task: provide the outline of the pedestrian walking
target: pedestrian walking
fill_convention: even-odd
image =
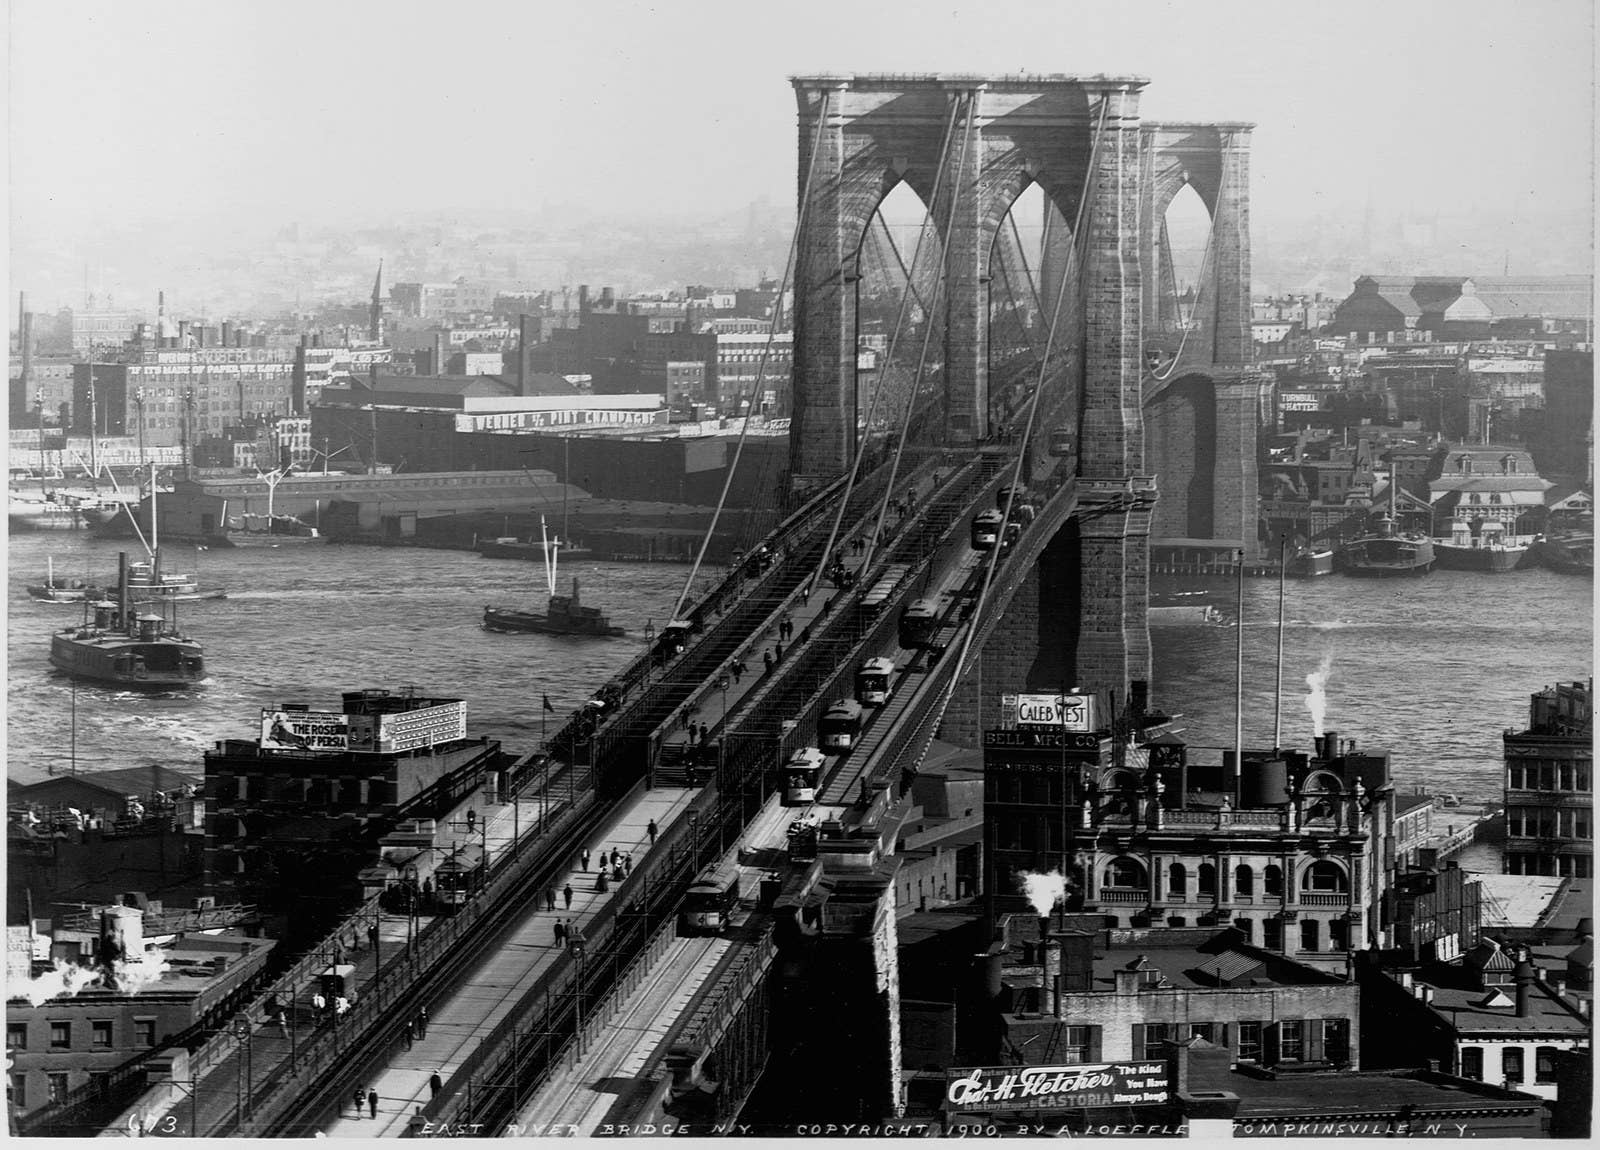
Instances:
[[[708,744],[709,728],[703,721],[699,726],[699,737],[700,743],[703,747]]]
[[[563,921],[559,920],[554,925],[553,929],[555,940],[555,946],[559,948],[564,944],[566,937],[566,928]]]
[[[605,869],[603,863],[597,874],[595,888],[596,892],[603,894],[607,892],[607,879]]]
[[[375,921],[372,926],[368,928],[367,934],[370,946],[376,952],[378,948],[379,935],[380,933],[378,924]]]
[[[687,740],[690,747],[694,746],[696,738],[696,726],[693,722],[687,723]]]
[[[826,618],[831,610],[832,602],[832,597],[826,597],[821,606],[820,613],[823,618]]]
[[[774,644],[774,663],[781,663],[783,656],[783,648],[781,643]]]
[[[545,899],[547,910],[553,912],[556,908],[556,895],[553,887],[547,887],[545,893]]]
[[[812,634],[810,624],[802,629],[800,636],[800,643],[803,645],[809,642]]]
[[[431,1094],[430,1098],[436,1097],[442,1088],[442,1081],[439,1074],[436,1070],[430,1077],[429,1082]]]
[[[570,882],[565,885],[563,890],[564,908],[570,910],[572,904],[574,892]]]
[[[765,667],[764,674],[770,675],[773,668],[773,657],[771,651],[763,650],[763,659]]]
[[[417,1026],[418,1036],[421,1040],[426,1038],[428,1021],[428,1012],[425,1006],[419,1008],[417,1019]]]
[[[365,1093],[359,1086],[355,1089],[354,1100],[354,1116],[358,1121],[362,1115],[363,1104],[365,1100]]]
[[[650,840],[651,846],[654,846],[658,835],[658,826],[652,818],[647,825],[647,832]]]
[[[583,871],[587,872],[589,868],[590,852],[588,848],[583,848],[580,853],[581,867]]]
[[[407,1020],[403,1033],[403,1038],[405,1049],[409,1051],[413,1048],[415,1033],[415,1022],[412,1020]]]
[[[375,1120],[377,1112],[379,1096],[374,1088],[368,1092],[367,1099],[371,1118]]]
[[[631,862],[631,853],[624,856],[623,871],[624,869],[624,877],[631,875],[632,860]]]
[[[620,865],[621,859],[621,853],[619,848],[613,848],[611,852],[611,863],[614,868]]]
[[[311,1001],[316,1017],[320,1020],[327,1007],[327,1001],[324,995],[319,991],[312,995]]]
[[[284,1012],[280,1009],[273,1014],[272,1019],[279,1031],[281,1036],[287,1039],[289,1036]]]

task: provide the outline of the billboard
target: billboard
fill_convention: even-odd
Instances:
[[[1027,727],[1046,727],[1056,730],[1087,732],[1094,730],[1094,696],[1069,694],[1019,694],[1001,696],[1003,721]]]
[[[261,714],[260,749],[265,750],[289,750],[344,751],[349,749],[349,716],[336,712],[265,710]]]
[[[1164,1104],[1171,1100],[1171,1076],[1166,1062],[1153,1061],[1062,1066],[1006,1066],[953,1069],[947,1072],[945,1110],[955,1112],[981,1111],[990,1112]]]
[[[425,748],[438,744],[466,738],[466,705],[464,701],[454,701],[416,710],[381,715],[378,722],[377,737],[377,751],[395,753]]]

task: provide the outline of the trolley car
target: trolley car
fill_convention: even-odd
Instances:
[[[783,767],[783,793],[782,804],[786,806],[798,806],[814,802],[821,785],[823,772],[826,764],[824,755],[817,748],[807,747],[795,752]]]
[[[934,637],[939,627],[938,615],[934,601],[919,598],[904,608],[899,621],[899,641],[901,648],[918,649],[926,647]]]
[[[686,893],[680,914],[679,935],[721,934],[729,926],[731,915],[739,897],[739,870],[732,862],[725,865],[707,868],[691,885]]]
[[[855,747],[859,740],[863,721],[863,705],[853,699],[841,699],[829,706],[819,722],[819,744],[825,753],[846,754]]]
[[[983,551],[992,550],[997,544],[1005,521],[1002,511],[990,509],[980,513],[973,519],[971,529],[971,545],[973,549]]]
[[[895,668],[894,660],[884,657],[874,657],[866,661],[857,671],[855,677],[855,699],[863,705],[876,706],[886,704],[892,688],[891,681]]]
[[[1049,439],[1049,454],[1053,457],[1070,457],[1074,455],[1076,450],[1076,435],[1072,429],[1065,427],[1058,427],[1051,431]]]
[[[485,878],[485,850],[481,844],[469,844],[454,851],[435,871],[437,899],[447,908],[457,909],[464,905],[483,885]]]
[[[862,599],[861,606],[863,613],[870,617],[881,611],[910,570],[909,565],[903,564],[894,564],[885,569],[884,573]]]

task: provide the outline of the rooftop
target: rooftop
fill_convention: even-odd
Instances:
[[[1536,926],[1567,879],[1557,877],[1518,875],[1484,874],[1475,877],[1481,888],[1482,919],[1481,926],[1486,932],[1509,927],[1531,927]]]
[[[1402,1108],[1423,1112],[1518,1106],[1533,1109],[1543,1105],[1540,1098],[1481,1083],[1422,1071],[1352,1072],[1348,1071],[1272,1075],[1235,1070],[1224,1073],[1197,1060],[1191,1064],[1190,1090],[1229,1091],[1242,1099],[1236,1118],[1249,1121],[1267,1116],[1298,1117],[1331,1114],[1391,1113]]]
[[[1519,1017],[1516,1010],[1517,989],[1513,986],[1496,989],[1472,989],[1438,986],[1418,980],[1416,984],[1433,988],[1431,1008],[1438,1017],[1460,1033],[1535,1034],[1553,1033],[1577,1037],[1587,1034],[1590,1028],[1588,1020],[1578,1017],[1536,984],[1529,991],[1529,1014]]]

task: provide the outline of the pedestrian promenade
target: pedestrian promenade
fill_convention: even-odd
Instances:
[[[448,1084],[453,1072],[561,955],[554,929],[559,920],[582,929],[616,889],[612,882],[604,894],[595,889],[600,850],[615,850],[639,863],[651,848],[650,822],[663,830],[691,803],[693,791],[663,787],[643,792],[628,809],[618,812],[590,842],[588,868],[576,857],[555,877],[556,910],[549,910],[542,895],[513,933],[468,976],[429,1003],[426,1033],[382,1053],[382,1065],[362,1081],[362,1094],[375,1089],[380,1099],[375,1121],[365,1107],[357,1118],[351,1097],[342,1103],[339,1117],[322,1131],[330,1137],[399,1136],[431,1096],[430,1077],[435,1074]],[[570,909],[562,892],[569,883],[573,891]]]

